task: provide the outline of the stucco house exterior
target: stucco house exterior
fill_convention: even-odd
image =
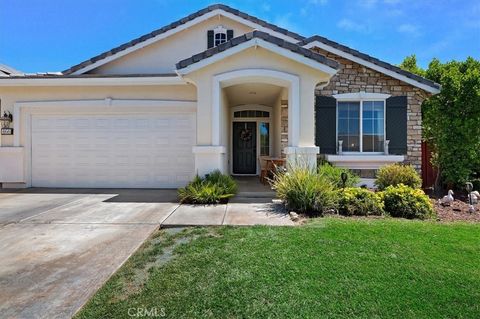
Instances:
[[[12,67],[2,64],[0,64],[0,76],[8,76],[12,75],[21,74],[21,72],[12,68]]]
[[[12,128],[0,136],[0,183],[5,187],[95,187],[166,188],[183,186],[196,174],[205,174],[217,169],[234,175],[257,175],[260,156],[285,157],[292,163],[300,161],[315,166],[319,155],[337,165],[355,169],[364,177],[369,177],[375,169],[387,163],[408,162],[421,170],[422,119],[420,105],[426,97],[439,92],[440,85],[320,36],[304,37],[224,5],[212,5],[182,19],[58,73],[26,74],[0,74],[1,111],[12,114],[12,122],[4,118],[3,125]]]

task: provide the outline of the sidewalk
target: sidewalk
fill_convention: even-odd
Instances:
[[[295,226],[294,222],[290,219],[282,204],[277,200],[269,198],[235,197],[228,204],[214,205],[181,205],[169,216],[161,223],[161,227],[193,226],[230,225],[259,225],[282,226]]]

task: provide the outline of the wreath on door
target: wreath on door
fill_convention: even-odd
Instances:
[[[245,142],[247,142],[251,140],[252,136],[252,132],[246,127],[240,132],[240,139]]]

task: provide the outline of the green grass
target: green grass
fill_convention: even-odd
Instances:
[[[249,227],[237,228],[229,227],[194,229],[175,234],[160,231],[148,242],[121,268],[78,314],[78,318],[129,318],[128,308],[163,308],[167,318],[381,318],[480,318],[480,224],[454,224],[386,219],[356,219],[322,218],[300,227]],[[173,246],[173,258],[168,259]]]

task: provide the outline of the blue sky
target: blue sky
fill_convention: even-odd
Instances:
[[[462,60],[469,56],[480,59],[480,0],[307,0],[301,1],[233,0],[224,3],[258,17],[306,36],[318,34],[394,64],[400,63],[405,56],[415,52],[422,66],[426,66],[434,56],[445,62],[453,59]],[[0,0],[0,62],[26,72],[60,71],[91,57],[183,17],[214,2],[208,1],[163,0]]]

